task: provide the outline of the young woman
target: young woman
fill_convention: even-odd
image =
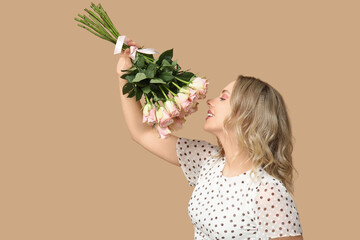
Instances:
[[[195,187],[188,205],[188,213],[195,229],[194,239],[201,240],[224,239],[237,239],[266,240],[270,239],[289,240],[303,240],[299,215],[294,200],[289,193],[293,193],[293,171],[292,154],[293,146],[291,126],[283,98],[272,86],[258,79],[240,75],[236,81],[232,81],[220,92],[220,96],[207,101],[209,108],[208,115],[203,129],[213,134],[217,137],[218,146],[202,140],[175,136],[171,135],[164,139],[159,138],[158,133],[146,124],[142,123],[141,102],[122,94],[122,87],[127,81],[121,78],[121,70],[131,68],[132,64],[129,55],[129,48],[121,53],[117,66],[117,72],[119,76],[120,94],[125,120],[133,140],[157,156],[172,164],[181,167],[190,185]],[[127,44],[141,48],[136,42],[131,41]]]

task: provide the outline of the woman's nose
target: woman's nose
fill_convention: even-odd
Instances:
[[[210,103],[210,99],[209,99],[206,101],[208,105],[212,105]]]

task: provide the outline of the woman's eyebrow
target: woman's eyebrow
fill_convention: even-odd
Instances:
[[[228,90],[224,89],[224,91],[223,89],[221,93],[228,92],[230,95],[230,92]]]

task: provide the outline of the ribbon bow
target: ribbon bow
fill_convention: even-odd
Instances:
[[[142,53],[149,54],[158,54],[158,53],[155,49],[151,48],[144,48],[140,49],[135,46],[130,46],[130,52],[129,56],[133,59],[131,60],[135,60],[135,56],[137,51]],[[117,54],[121,53],[123,44],[124,42],[128,45],[129,40],[124,34],[123,36],[119,36],[116,43],[114,53],[114,55]]]

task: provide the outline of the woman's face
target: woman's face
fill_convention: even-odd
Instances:
[[[222,129],[224,119],[231,111],[230,102],[230,98],[233,87],[235,83],[235,81],[231,81],[224,89],[221,90],[220,95],[214,98],[207,100],[207,103],[209,107],[209,111],[215,116],[207,116],[205,122],[204,126],[204,130],[214,134],[218,136],[218,135],[223,133],[223,127]]]

